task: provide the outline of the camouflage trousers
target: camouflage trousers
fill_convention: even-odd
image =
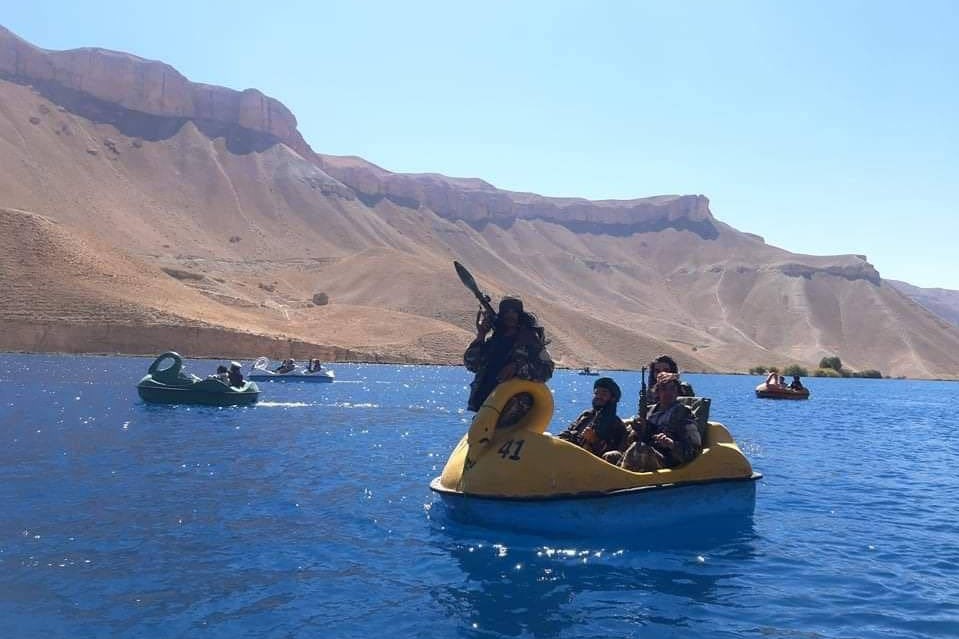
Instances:
[[[602,459],[612,464],[634,472],[645,472],[657,470],[666,467],[662,454],[651,446],[641,442],[632,444],[625,452],[613,451],[604,454]]]

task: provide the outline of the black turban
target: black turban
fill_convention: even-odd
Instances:
[[[606,377],[601,377],[594,382],[594,390],[597,388],[604,388],[610,391],[613,397],[613,402],[618,402],[621,397],[621,389],[612,378]]]

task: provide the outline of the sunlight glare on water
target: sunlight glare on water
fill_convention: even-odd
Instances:
[[[754,399],[755,377],[689,375],[697,392],[713,398],[712,418],[726,424],[763,478],[758,484],[753,516],[668,530],[641,526],[613,539],[567,539],[454,523],[428,486],[465,430],[470,414],[463,411],[469,378],[462,368],[335,364],[335,384],[262,384],[263,400],[255,407],[221,408],[143,405],[134,390],[151,359],[2,355],[0,361],[0,628],[3,638],[52,637],[620,637],[947,637],[959,635],[958,441],[952,404],[957,384],[888,380],[807,380],[814,396],[804,403]],[[560,370],[551,383],[557,402],[554,433],[589,403],[593,379]],[[638,373],[613,373],[625,390],[621,415],[634,411]],[[207,375],[219,362],[190,361],[190,371]]]

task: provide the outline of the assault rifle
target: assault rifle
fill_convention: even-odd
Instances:
[[[491,304],[491,297],[480,290],[474,278],[468,270],[461,264],[457,261],[454,261],[454,266],[460,280],[473,294],[477,299],[485,312],[486,312],[491,323],[495,323],[497,315]]]
[[[641,420],[645,420],[648,407],[647,387],[646,380],[646,369],[644,366],[641,370],[641,385],[638,402],[638,415]]]

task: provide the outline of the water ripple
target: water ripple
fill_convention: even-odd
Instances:
[[[954,384],[882,380],[808,380],[814,395],[809,402],[778,403],[753,398],[754,378],[731,376],[690,376],[696,389],[713,398],[713,418],[725,423],[765,478],[758,485],[755,514],[729,525],[633,534],[619,543],[556,539],[467,526],[448,521],[427,486],[463,433],[469,416],[462,408],[469,376],[459,367],[336,366],[337,383],[320,385],[270,384],[256,407],[228,408],[146,406],[132,387],[151,361],[145,358],[0,357],[0,491],[0,615],[5,637],[70,636],[304,637],[309,636],[525,637],[706,636],[906,638],[954,636],[959,625],[959,524],[957,520],[959,439],[947,398],[956,393]],[[554,380],[558,427],[574,418],[589,401],[589,385],[573,373],[559,372]],[[638,373],[615,374],[627,393],[636,393]],[[200,374],[215,366],[214,362],[189,363]]]

